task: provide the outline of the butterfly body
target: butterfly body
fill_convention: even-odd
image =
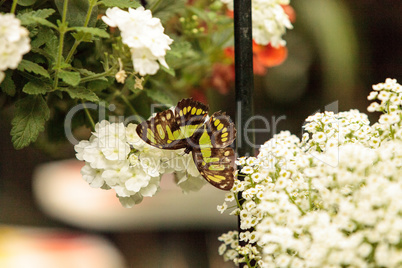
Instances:
[[[192,153],[193,160],[202,176],[215,187],[224,190],[229,190],[233,186],[234,178],[234,169],[233,165],[234,155],[233,149],[228,147],[234,140],[236,131],[233,124],[225,113],[215,112],[207,121],[208,110],[207,106],[191,99],[183,99],[173,110],[171,109],[158,113],[152,118],[143,122],[137,126],[137,133],[144,141],[153,146],[163,149],[171,149],[169,150],[184,149],[185,153]]]

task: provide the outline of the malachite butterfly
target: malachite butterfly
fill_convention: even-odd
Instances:
[[[230,190],[234,182],[234,152],[232,148],[228,147],[235,140],[236,130],[228,115],[224,113],[216,112],[207,120],[209,107],[189,97],[180,101],[174,109],[169,109],[158,113],[150,119],[139,124],[136,129],[138,136],[147,143],[158,148],[174,150],[179,149],[185,149],[185,153],[192,153],[193,159],[200,173],[209,183],[218,188],[224,190]]]

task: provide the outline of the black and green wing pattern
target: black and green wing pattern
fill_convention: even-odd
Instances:
[[[209,183],[218,188],[224,190],[230,190],[234,182],[234,150],[228,147],[234,141],[236,133],[234,125],[225,113],[216,112],[206,121],[209,110],[207,106],[190,98],[181,100],[174,109],[166,110],[157,114],[149,120],[145,121],[138,125],[136,130],[138,135],[147,143],[153,146],[163,149],[180,149],[184,148],[186,153],[192,152],[193,159],[200,173]]]
[[[157,114],[149,120],[145,121],[138,125],[136,130],[141,139],[153,146],[163,149],[177,149],[186,148],[188,144],[187,139],[191,137],[197,129],[198,129],[204,124],[206,116],[208,115],[208,106],[190,99],[184,99],[178,103],[174,110],[168,109]]]
[[[227,146],[233,143],[236,133],[234,126],[229,117],[225,113],[215,112],[210,118],[203,127],[203,131],[198,131],[194,138],[197,142],[192,151],[194,161],[201,174],[209,183],[218,188],[224,190],[229,190],[232,188],[234,181],[234,158],[235,158],[233,149]]]

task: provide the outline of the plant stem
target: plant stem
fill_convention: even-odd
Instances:
[[[119,96],[125,103],[129,108],[131,111],[133,115],[139,114],[137,112],[128,100],[125,95],[120,94]]]
[[[293,196],[292,198],[286,189],[284,189],[285,192],[290,200],[298,209],[300,211],[302,215],[305,215],[306,214],[300,206],[294,201]]]
[[[82,104],[84,108],[85,112],[85,113],[87,116],[91,124],[92,128],[92,130],[95,130],[95,124],[93,119],[90,113],[89,112],[89,111],[84,102],[85,101],[81,101]]]
[[[76,40],[75,41],[65,60],[66,63],[69,63],[72,58],[73,55],[76,49],[81,42],[82,41]]]
[[[15,12],[18,0],[13,0],[13,2],[10,13],[14,14]]]
[[[100,73],[90,76],[85,77],[80,80],[80,83],[82,83],[98,79],[98,78],[103,77],[111,73],[114,69],[114,67],[111,68],[102,73]]]
[[[65,34],[67,31],[66,18],[67,14],[68,0],[64,0],[63,11],[62,18],[62,22],[59,26],[59,31],[60,35],[59,46],[58,54],[55,69],[55,74],[54,78],[53,89],[56,90],[58,85],[58,77],[60,69],[64,44],[64,40]]]
[[[243,202],[240,202],[239,197],[238,195],[234,195],[237,205],[237,206],[240,210],[244,209],[242,208],[242,204],[241,203]]]
[[[310,210],[311,210],[313,206],[312,199],[312,195],[311,197],[312,191],[311,183],[312,179],[310,177],[308,182],[309,188],[309,195],[308,193],[309,200],[309,204]]]
[[[92,0],[94,1],[89,1],[89,6],[85,21],[83,27],[87,27],[88,26],[93,9],[96,5],[97,4],[97,0]],[[66,58],[65,62],[68,63],[69,63],[73,56],[77,48],[82,41],[80,40],[75,40],[74,44],[73,45]]]
[[[150,8],[149,8],[152,12],[152,14],[161,2],[161,0],[158,0],[154,2]]]

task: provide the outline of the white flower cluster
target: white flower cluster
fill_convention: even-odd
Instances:
[[[304,149],[312,152],[324,152],[331,148],[348,143],[358,143],[371,146],[375,148],[380,144],[380,139],[377,134],[371,127],[367,115],[356,110],[351,110],[347,112],[342,112],[335,114],[332,112],[317,113],[307,118],[306,123],[302,128],[306,131],[303,135]]]
[[[356,111],[337,113],[320,113],[310,117],[304,129],[309,133],[303,137],[303,141],[288,132],[281,132],[263,145],[257,158],[238,158],[238,164],[242,165],[241,174],[244,178],[236,181],[232,191],[226,195],[224,204],[217,209],[222,213],[228,208],[227,202],[236,201],[237,206],[231,213],[240,216],[241,233],[231,232],[222,235],[219,240],[223,242],[218,251],[226,260],[232,260],[236,264],[245,263],[250,267],[402,267],[402,201],[402,138],[399,124],[393,124],[394,135],[380,136],[378,125],[390,124],[379,122],[370,127],[367,116]],[[394,111],[400,113],[401,109],[393,99],[388,102],[385,107],[398,106]],[[335,136],[338,142],[331,142]],[[234,242],[238,238],[241,244]]]
[[[398,83],[396,79],[392,79],[388,78],[384,83],[380,83],[372,86],[373,90],[368,97],[368,100],[379,100],[381,103],[373,102],[368,108],[368,112],[374,112],[376,111],[384,113],[380,117],[378,123],[374,124],[373,128],[374,127],[378,133],[379,136],[382,140],[391,138],[400,137],[402,136],[402,126],[401,128],[402,120],[402,86]]]
[[[123,123],[111,123],[105,120],[96,124],[95,130],[89,140],[80,141],[75,147],[77,160],[85,161],[85,165],[81,171],[84,178],[93,188],[114,189],[122,205],[126,207],[130,207],[141,202],[144,196],[149,197],[155,195],[159,189],[160,179],[162,174],[176,172],[177,184],[186,192],[199,190],[206,182],[202,179],[190,155],[184,154],[184,150],[162,150],[147,144],[140,138],[136,132],[136,124],[129,124],[126,128]]]
[[[266,45],[270,44],[274,47],[286,45],[286,41],[281,38],[285,33],[287,29],[292,29],[293,27],[290,21],[288,16],[285,12],[281,5],[288,5],[291,0],[252,0],[252,32],[253,38],[256,43],[260,45]],[[220,0],[227,5],[230,10],[233,10],[233,0]]]
[[[165,67],[169,68],[165,60],[166,51],[171,49],[169,45],[174,41],[164,33],[164,29],[159,18],[153,18],[150,10],[145,10],[142,6],[135,9],[129,8],[128,12],[122,10],[117,7],[106,9],[106,16],[102,17],[103,21],[111,27],[118,27],[121,33],[123,43],[129,47],[131,52],[134,69],[137,72],[142,76],[144,76],[148,74],[153,75],[159,70],[159,66],[158,62]]]
[[[16,18],[14,14],[0,14],[0,77],[0,83],[2,82],[5,76],[4,71],[7,69],[15,69],[21,61],[23,55],[30,51],[30,44],[29,33],[27,29],[21,26],[20,20]]]

